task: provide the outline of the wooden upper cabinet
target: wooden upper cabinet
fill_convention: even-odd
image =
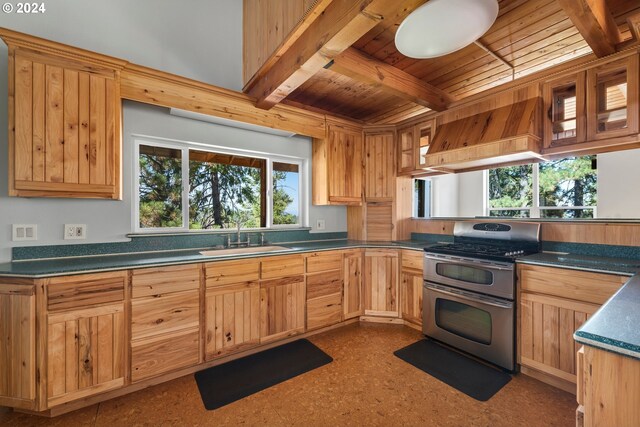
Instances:
[[[119,71],[124,62],[111,58],[24,35],[15,36],[7,29],[0,34],[9,47],[9,192],[12,196],[35,197],[73,197],[121,199],[121,111]]]
[[[544,122],[544,135],[545,147],[553,147],[585,141],[586,135],[585,94],[585,73],[581,72],[576,75],[555,80],[545,83],[543,87],[543,93],[544,111],[546,115]]]
[[[362,205],[363,140],[362,129],[333,124],[329,126],[327,139],[313,139],[312,178],[313,205]]]
[[[596,140],[629,135],[638,133],[639,128],[638,85],[638,55],[634,55],[627,58],[587,70],[587,140]]]
[[[435,118],[422,123],[417,124],[415,127],[415,142],[414,147],[415,169],[426,169],[427,167],[425,156],[428,152],[432,140],[435,133],[436,125]]]
[[[636,135],[640,130],[639,124],[640,116],[639,108],[638,55],[632,55],[627,57],[579,72],[575,74],[545,82],[543,86],[544,112],[544,148],[554,152],[564,152],[559,147],[585,143],[591,143],[589,148],[596,149],[608,145],[608,141],[603,140]],[[574,147],[566,147],[570,152]],[[575,148],[580,150],[580,144]]]
[[[416,169],[417,160],[415,157],[416,135],[414,126],[410,126],[410,127],[399,129],[397,135],[397,145],[398,149],[397,158],[398,164],[397,166],[399,175],[412,173]]]
[[[384,133],[365,134],[365,164],[364,168],[365,182],[365,201],[372,202],[392,201],[394,196],[395,182],[395,137],[394,132],[384,132]]]

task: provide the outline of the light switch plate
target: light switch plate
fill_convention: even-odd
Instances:
[[[325,228],[325,220],[323,219],[318,219],[316,223],[316,229],[319,230],[324,230]]]
[[[64,240],[73,240],[86,239],[86,232],[87,228],[86,224],[64,224]]]
[[[37,224],[12,224],[12,241],[32,241],[37,240]]]

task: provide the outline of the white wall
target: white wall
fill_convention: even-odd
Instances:
[[[459,174],[458,185],[458,216],[463,217],[469,217],[482,216],[486,215],[485,210],[486,206],[485,197],[486,178],[484,171],[474,171]]]
[[[601,154],[597,156],[598,166],[598,207],[597,215],[601,218],[640,218],[640,149],[631,150]]]
[[[242,2],[237,0],[170,2],[165,0],[112,0],[106,1],[66,0],[46,2],[47,12],[43,15],[8,15],[0,12],[0,26],[125,59],[137,63],[236,90],[241,88]],[[123,133],[124,137],[123,167],[124,201],[61,199],[7,198],[7,48],[0,42],[0,262],[10,261],[12,245],[27,245],[64,244],[62,229],[65,223],[87,223],[88,238],[81,243],[124,241],[133,228],[131,209],[132,152],[131,133],[291,155],[306,158],[312,157],[310,139],[301,137],[286,138],[216,125],[167,115],[167,110],[129,102],[124,105]],[[316,219],[326,219],[326,231],[346,231],[346,209],[342,207],[311,207],[309,223],[314,224]],[[38,224],[38,240],[34,242],[11,242],[11,227],[13,223]]]
[[[447,174],[445,175],[436,176],[431,179],[432,183],[432,192],[431,194],[432,200],[431,217],[457,217],[459,208],[458,203],[458,179],[459,175],[455,174]]]
[[[234,90],[242,90],[242,0],[191,0],[185,1],[163,0],[54,0],[45,2],[46,13],[24,15],[0,13],[0,26],[44,38],[116,57],[138,64],[158,69]],[[6,49],[0,52],[1,60],[6,62]],[[5,73],[6,67],[3,61],[0,66]]]

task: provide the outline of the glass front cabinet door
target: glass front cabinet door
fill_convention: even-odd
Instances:
[[[616,62],[593,68],[587,71],[587,140],[594,140],[619,137],[638,133],[638,79],[629,77],[638,75],[638,56],[634,55]]]
[[[544,92],[545,113],[547,117],[544,128],[544,134],[545,147],[553,147],[585,141],[586,131],[585,108],[585,72],[579,74],[545,83]]]

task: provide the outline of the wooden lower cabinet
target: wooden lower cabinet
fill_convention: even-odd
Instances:
[[[423,277],[421,273],[417,274],[413,271],[403,270],[401,274],[400,290],[401,298],[401,317],[406,321],[421,326],[422,324],[422,315],[423,305],[422,301],[423,289]]]
[[[364,275],[365,297],[365,315],[392,317],[399,317],[398,294],[398,250],[375,249],[377,250],[365,250],[364,257]]]
[[[161,335],[153,336],[142,340],[132,341],[131,346],[131,382],[136,382],[160,375],[177,369],[196,365],[199,361],[199,347],[200,333],[199,328],[192,328]]]
[[[260,343],[260,285],[258,281],[211,287],[206,290],[205,301],[205,360],[209,360],[256,346]]]
[[[579,347],[573,339],[573,334],[629,277],[580,271],[568,269],[527,265],[518,265],[519,300],[518,321],[518,361],[521,365],[523,372],[572,393],[576,393],[576,380],[577,366],[576,353]]]
[[[342,269],[340,269],[306,275],[307,284],[306,301],[307,315],[307,330],[315,329],[331,325],[342,321],[343,310],[342,305],[343,281],[343,274]]]
[[[599,307],[599,305],[543,295],[520,293],[520,341],[519,362],[522,366],[531,368],[559,379],[558,385],[575,393],[576,373],[576,352],[578,348],[573,338],[573,334]]]
[[[182,368],[195,365],[200,362],[200,322],[201,312],[200,289],[200,266],[196,264],[133,270],[132,275],[131,325],[131,382],[137,382]]]
[[[631,427],[638,426],[640,418],[639,392],[640,388],[640,361],[634,358],[585,345],[583,349],[583,359],[582,368],[578,373],[578,379],[582,386],[578,395],[578,401],[580,405],[576,414],[576,425],[582,425],[586,427],[604,426]]]
[[[405,321],[418,326],[422,326],[423,298],[423,251],[405,250],[401,250],[401,257],[400,292],[400,306],[401,316]]]
[[[35,409],[36,387],[36,299],[34,286],[28,283],[19,284],[20,280],[4,279],[8,282],[0,284],[0,344],[0,387],[0,405],[16,407],[26,409]]]
[[[306,300],[304,275],[299,275],[267,280],[261,280],[260,285],[260,343],[265,343],[281,339],[304,332],[305,326],[305,304]]]
[[[343,319],[346,320],[358,317],[364,314],[363,299],[363,283],[362,279],[363,263],[363,253],[361,250],[345,251],[343,262]]]
[[[47,316],[47,406],[51,407],[95,394],[122,387],[125,381],[125,329],[124,302],[104,306],[51,313]]]

